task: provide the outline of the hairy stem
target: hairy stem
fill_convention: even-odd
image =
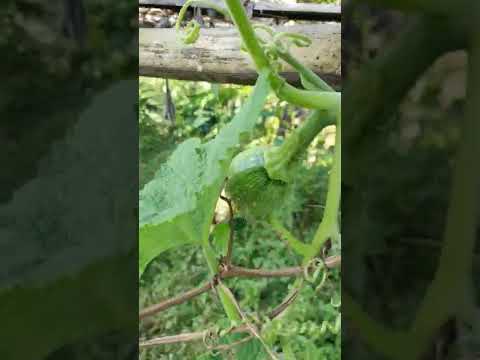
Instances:
[[[287,51],[277,51],[280,58],[290,65],[302,76],[309,82],[320,90],[327,91],[334,91],[334,89],[322,79],[318,76],[309,68],[305,66]]]
[[[200,341],[204,339],[208,332],[209,331],[202,331],[200,332],[186,333],[175,335],[161,337],[148,340],[139,343],[139,348],[146,348],[164,345],[180,343],[191,342],[196,341]]]
[[[140,319],[154,315],[167,309],[174,306],[179,305],[210,290],[214,284],[211,282],[206,282],[206,283],[197,288],[192,289],[186,292],[172,298],[166,300],[142,310],[139,315]]]
[[[336,127],[334,160],[329,179],[327,196],[325,209],[323,218],[312,241],[313,249],[309,255],[304,260],[304,264],[306,263],[316,256],[326,241],[330,238],[333,240],[338,240],[339,234],[339,229],[338,220],[340,208],[341,190],[341,118],[341,114],[338,114],[337,127]]]
[[[311,252],[310,245],[304,243],[299,240],[283,226],[283,225],[274,215],[270,219],[270,223],[273,228],[281,237],[285,239],[290,247],[297,253],[303,256],[305,256]]]
[[[274,71],[257,38],[253,27],[250,22],[242,5],[239,0],[225,0],[233,20],[239,31],[245,47],[250,54],[256,66],[257,71],[261,72],[268,69],[270,73],[269,78],[271,87],[274,90],[278,97],[295,105],[317,110],[338,111],[340,104],[340,94],[332,92],[324,92],[300,90],[290,85]]]
[[[330,111],[335,112],[339,111],[341,104],[341,94],[337,92],[325,91],[315,91],[298,89],[287,83],[285,79],[281,78],[278,74],[272,72],[270,75],[270,81],[272,88],[280,99],[284,100],[292,104],[309,109]]]
[[[195,341],[199,341],[205,339],[209,332],[208,330],[200,331],[199,332],[187,333],[177,335],[161,337],[148,340],[144,341],[140,343],[140,348],[144,348],[169,344],[188,342]],[[295,287],[295,290],[290,294],[287,297],[282,303],[278,305],[271,311],[266,316],[271,320],[273,320],[281,315],[290,305],[294,303],[298,295],[299,287]],[[236,333],[249,332],[248,326],[244,324],[232,328],[227,332],[231,334]]]
[[[270,67],[269,61],[259,43],[257,40],[254,30],[248,18],[244,8],[239,0],[225,0],[233,20],[240,34],[245,47],[250,54],[258,70],[261,71]]]
[[[308,117],[302,125],[288,136],[282,145],[267,150],[264,155],[266,167],[268,174],[271,179],[281,180],[285,182],[289,182],[290,176],[290,166],[295,163],[301,153],[303,153],[318,134],[324,127],[332,123],[332,119],[336,116],[324,111],[314,110]]]
[[[220,278],[224,279],[241,277],[242,278],[265,278],[288,277],[294,277],[302,275],[304,272],[304,268],[300,266],[275,269],[261,269],[247,268],[231,265],[224,271],[219,274]],[[142,319],[154,315],[174,306],[184,303],[202,294],[207,292],[217,285],[217,281],[209,281],[196,288],[187,291],[183,293],[148,307],[140,311],[139,318]],[[328,268],[333,268],[338,267],[341,263],[341,257],[337,255],[326,258],[325,263]]]

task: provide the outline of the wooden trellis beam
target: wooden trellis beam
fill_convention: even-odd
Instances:
[[[186,45],[182,43],[175,29],[153,28],[140,28],[139,33],[139,68],[141,76],[157,77],[196,81],[204,81],[220,83],[247,84],[253,84],[257,78],[257,74],[248,55],[240,51],[240,40],[236,28],[202,28],[199,40],[194,45]],[[298,32],[309,36],[312,40],[312,45],[307,48],[292,48],[293,55],[328,82],[335,86],[340,85],[341,71],[341,23],[317,23],[307,25],[283,26],[277,27],[275,31],[289,31]],[[298,75],[290,68],[286,67],[283,74],[290,83],[298,84]]]
[[[252,3],[253,17],[285,17],[291,19],[318,20],[327,21],[341,21],[341,7],[333,4],[320,4],[298,3],[277,3],[272,1],[258,0]],[[146,7],[168,8],[173,9],[180,9],[187,0],[139,0],[139,6]],[[225,9],[224,0],[209,0],[219,6]],[[196,5],[201,8],[208,8],[208,6]]]

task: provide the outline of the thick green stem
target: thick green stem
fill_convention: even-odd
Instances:
[[[329,181],[329,187],[325,215],[319,228],[326,237],[324,241],[314,241],[312,245],[302,243],[286,230],[280,222],[272,216],[270,220],[272,227],[284,237],[295,252],[304,257],[304,265],[308,263],[313,257],[317,255],[321,246],[330,235],[336,238],[339,233],[337,219],[339,209],[340,193],[340,161],[341,157],[340,148],[341,144],[340,123],[340,116],[337,116],[336,145],[334,164]],[[286,182],[290,182],[290,165],[295,162],[302,151],[305,151],[308,146],[326,124],[326,119],[329,121],[332,115],[318,110],[311,113],[303,125],[287,138],[284,144],[279,147],[275,147],[265,152],[265,166],[270,178]],[[335,213],[335,216],[329,215]],[[323,235],[317,235],[316,238]],[[324,230],[325,226],[328,231]]]
[[[280,149],[284,148],[289,153],[285,155],[291,160],[295,160],[301,152],[305,151],[306,149],[319,133],[326,126],[332,123],[332,119],[336,117],[330,113],[318,110],[313,112],[299,128],[285,140]]]
[[[334,116],[330,113],[323,111],[316,110],[311,113],[302,126],[289,135],[281,146],[271,148],[270,150],[266,151],[264,155],[265,159],[265,166],[270,178],[287,182],[289,182],[290,176],[290,167],[298,158],[300,154],[306,150],[309,145],[324,127],[333,123]]]
[[[279,57],[294,68],[302,77],[320,90],[327,91],[335,91],[334,89],[318,76],[309,68],[305,66],[294,57],[287,51],[278,51]]]
[[[298,89],[287,83],[285,79],[281,78],[278,74],[272,72],[269,77],[272,88],[280,99],[284,100],[292,104],[309,109],[322,110],[337,112],[341,105],[341,95],[339,92],[323,91],[314,91]]]
[[[336,117],[316,109],[310,116],[302,126],[290,136],[280,148],[272,150],[266,154],[267,159],[271,159],[273,163],[279,163],[283,160],[282,173],[277,167],[276,172],[269,171],[270,177],[283,178],[288,177],[285,171],[292,160],[296,159],[299,153],[306,148],[311,141],[317,136],[318,132],[327,125],[325,120]],[[311,254],[316,253],[326,240],[325,236],[330,236],[333,230],[335,237],[339,231],[337,218],[340,204],[341,159],[341,115],[337,114],[336,145],[334,164],[329,181],[329,188],[324,221],[320,226],[315,237],[313,248],[309,250]],[[279,56],[293,67],[309,82],[320,89],[333,92],[334,90],[311,70],[303,65],[286,51],[278,51]],[[306,259],[307,263],[311,258],[310,254]]]
[[[272,88],[280,99],[287,101],[295,105],[311,109],[333,111],[337,111],[340,106],[340,94],[333,92],[322,92],[301,90],[289,85],[286,81],[273,71],[269,61],[262,48],[256,36],[254,29],[249,21],[244,8],[239,0],[225,0],[233,20],[239,31],[245,47],[250,54],[257,68],[257,71],[261,72],[267,69],[271,72],[269,79]]]
[[[265,154],[267,163],[276,164],[281,164],[281,171],[279,166],[272,167],[267,168],[270,178],[287,181],[288,177],[286,173],[290,164],[297,159],[299,154],[305,150],[323,128],[328,125],[335,124],[336,116],[325,111],[314,110],[298,130],[289,136],[281,146],[273,149]],[[280,57],[292,66],[313,85],[322,90],[334,92],[334,90],[311,70],[303,65],[286,51],[278,52]]]
[[[273,216],[270,219],[270,223],[274,230],[282,236],[287,242],[292,249],[297,253],[303,256],[307,256],[311,251],[311,246],[302,242],[299,240],[285,228],[279,220]]]
[[[313,251],[304,260],[304,264],[308,263],[311,259],[317,255],[321,248],[328,239],[338,240],[339,236],[339,230],[338,219],[340,207],[341,189],[341,115],[339,112],[336,129],[334,161],[329,179],[327,196],[325,209],[323,218],[319,226],[312,243],[313,247]]]
[[[258,71],[261,71],[270,67],[269,61],[259,43],[257,39],[253,28],[248,18],[244,8],[239,0],[225,0],[226,3],[234,22],[240,34],[246,48],[252,57]]]

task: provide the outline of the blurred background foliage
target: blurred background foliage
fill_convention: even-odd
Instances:
[[[138,73],[138,40],[137,3],[106,0],[101,2],[90,0],[70,2],[78,6],[82,5],[88,15],[79,40],[65,34],[64,26],[74,21],[65,15],[65,1],[44,2],[25,0],[15,1],[7,0],[0,3],[0,21],[2,28],[0,35],[0,51],[2,58],[0,93],[0,142],[2,146],[0,161],[2,168],[12,169],[1,174],[2,190],[0,194],[0,201],[9,200],[14,190],[36,175],[38,160],[46,154],[52,142],[63,138],[79,119],[80,114],[96,95],[118,81],[136,77]]]
[[[214,137],[218,130],[232,119],[251,90],[248,86],[225,85],[168,80],[168,93],[164,79],[140,78],[139,110],[140,134],[139,150],[141,187],[151,179],[161,164],[166,160],[177,144],[190,137],[200,137],[204,142]],[[340,281],[339,270],[330,270],[328,279],[319,292],[314,290],[317,284],[306,284],[295,304],[282,318],[269,324],[266,333],[267,341],[275,346],[281,345],[294,353],[297,359],[340,359],[340,330],[334,324],[339,321]],[[297,170],[294,195],[283,206],[283,222],[301,240],[310,241],[322,217],[328,174],[331,162],[335,129],[330,127],[325,129],[310,146]],[[140,305],[141,309],[201,284],[210,278],[200,247],[186,246],[163,254],[148,267],[140,282]],[[214,293],[210,292],[141,322],[140,335],[142,339],[206,329],[216,325],[226,326],[224,312]],[[282,242],[269,226],[263,223],[247,223],[235,229],[234,263],[241,266],[272,269],[297,265],[300,259]],[[266,279],[228,279],[228,285],[232,288],[245,312],[266,313],[281,302],[289,292],[294,279],[288,278]],[[253,140],[246,147],[262,144],[280,144],[290,131],[299,125],[307,114],[304,110],[280,101],[272,95],[258,120]],[[186,345],[164,346],[145,350],[140,353],[140,359],[196,359],[207,352],[204,344],[200,342]],[[339,244],[330,253],[339,253]]]
[[[405,328],[412,320],[437,268],[445,227],[455,155],[460,144],[466,102],[467,58],[465,51],[460,50],[442,55],[422,74],[390,116],[383,116],[376,127],[363,134],[365,141],[352,152],[348,152],[342,159],[342,167],[355,167],[348,184],[342,190],[342,234],[343,238],[342,261],[347,265],[342,273],[344,286],[372,317],[394,328]],[[344,89],[352,84],[362,71],[369,71],[370,61],[393,49],[396,41],[417,17],[367,6],[353,0],[344,0],[342,10],[342,72]],[[480,348],[477,334],[456,324],[446,324],[432,342],[432,346],[422,359],[461,359],[474,358]],[[343,354],[346,359],[385,359],[363,344],[348,323],[343,323]],[[407,72],[404,68],[390,67],[386,77]],[[349,106],[356,95],[352,92],[342,105]],[[439,356],[435,349],[441,345],[445,355]],[[474,282],[479,283],[476,273]],[[456,331],[455,339],[450,335]],[[369,89],[361,88],[367,94]],[[444,294],[451,297],[457,294]],[[478,261],[474,266],[478,270]]]

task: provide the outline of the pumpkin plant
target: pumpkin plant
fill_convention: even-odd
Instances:
[[[277,33],[265,26],[254,27],[249,20],[240,0],[226,0],[227,10],[207,3],[233,21],[241,36],[243,49],[251,56],[259,75],[251,95],[231,122],[222,128],[214,139],[205,143],[196,138],[191,138],[180,144],[167,161],[161,166],[153,180],[146,185],[140,193],[139,203],[140,209],[139,228],[140,240],[139,269],[140,277],[149,262],[166,250],[186,244],[195,244],[201,247],[213,280],[201,288],[142,313],[146,316],[187,300],[214,287],[230,323],[227,328],[155,339],[141,343],[143,347],[182,341],[202,340],[207,344],[213,339],[225,346],[235,347],[237,359],[252,358],[252,346],[263,354],[261,358],[279,359],[277,353],[264,338],[262,320],[269,321],[280,315],[296,298],[304,280],[315,282],[321,272],[324,281],[327,268],[339,264],[339,258],[324,258],[321,251],[327,240],[340,242],[339,211],[340,201],[341,95],[291,55],[289,48],[293,46],[310,46],[310,39],[302,35],[285,32]],[[264,220],[284,238],[292,249],[303,258],[302,262],[292,273],[303,275],[295,283],[293,292],[282,303],[263,319],[252,317],[243,312],[231,290],[222,282],[224,278],[239,276],[273,277],[275,272],[265,273],[258,269],[243,269],[232,264],[233,231],[229,231],[231,224],[221,224],[212,229],[212,221],[219,196],[229,203],[231,213],[238,211],[251,218]],[[329,180],[324,216],[312,240],[308,243],[295,238],[283,225],[273,209],[280,208],[295,179],[293,168],[309,145],[324,127],[332,124],[336,125],[336,138],[334,159]],[[238,153],[239,145],[249,139],[270,92],[275,92],[278,98],[311,111],[304,123],[279,146],[254,148]],[[279,73],[283,63],[290,64],[300,75],[303,85],[302,89],[289,85]],[[194,43],[200,35],[200,26],[194,20],[185,27],[183,41],[187,44]],[[177,26],[178,32],[188,6],[199,2],[189,0],[180,11]],[[212,239],[224,239],[212,245]],[[339,317],[334,330],[339,331]],[[221,195],[224,188],[227,198]],[[279,269],[279,276],[285,272]]]

